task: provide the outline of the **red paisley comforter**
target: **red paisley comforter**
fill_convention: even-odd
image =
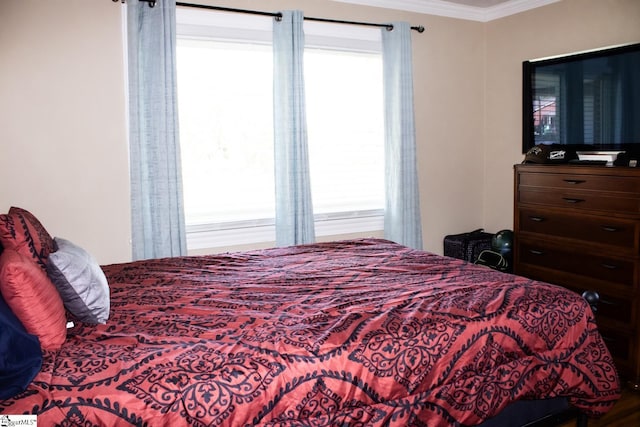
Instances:
[[[475,425],[499,412],[514,400],[567,396],[574,405],[594,416],[607,411],[619,396],[619,385],[612,359],[597,330],[591,311],[578,295],[556,287],[375,239],[366,239],[212,256],[163,259],[104,266],[111,288],[111,318],[105,326],[75,325],[61,351],[46,354],[42,370],[25,392],[0,404],[0,414],[37,413],[39,425],[253,426],[418,426]]]

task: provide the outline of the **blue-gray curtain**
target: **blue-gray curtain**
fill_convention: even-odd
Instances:
[[[186,255],[186,244],[179,148],[176,85],[176,57],[175,0],[161,0],[151,9],[146,2],[132,0],[127,3],[127,34],[128,40],[130,155],[132,226],[132,240],[133,260],[140,259]]]
[[[384,234],[387,239],[417,249],[422,249],[422,237],[416,153],[415,128],[413,106],[412,51],[411,44],[411,29],[409,24],[404,22],[395,22],[392,30],[382,29],[384,95],[385,113],[385,193]]]
[[[303,26],[303,15],[301,11],[284,11],[281,21],[274,21],[273,27],[274,77],[274,129],[276,217],[276,245],[282,246],[315,242],[314,223],[309,170],[305,96],[303,68],[304,37]]]

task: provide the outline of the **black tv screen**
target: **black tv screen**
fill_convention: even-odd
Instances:
[[[640,152],[640,43],[624,46],[548,59],[523,62],[523,140],[522,149],[524,154],[536,144],[560,144],[575,150]]]

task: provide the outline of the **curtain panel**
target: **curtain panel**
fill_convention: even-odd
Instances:
[[[387,239],[417,249],[422,249],[422,236],[416,153],[415,129],[413,103],[412,50],[410,24],[403,22],[393,22],[393,30],[382,29],[384,101],[385,109],[385,193],[384,234]]]
[[[274,123],[276,219],[276,245],[282,246],[315,242],[314,222],[309,167],[304,78],[303,71],[304,36],[303,27],[303,15],[301,11],[283,11],[281,21],[274,20],[273,28],[274,94]]]
[[[132,226],[132,254],[134,260],[141,259],[186,255],[186,241],[179,148],[176,82],[176,28],[174,0],[159,0],[152,9],[145,2],[127,1],[128,74],[129,86],[129,126]]]

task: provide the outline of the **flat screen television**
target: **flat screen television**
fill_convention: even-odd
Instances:
[[[567,150],[610,151],[622,151],[640,153],[640,43],[547,59],[523,62],[523,137],[522,150],[524,154],[536,144],[558,144],[566,146]]]

